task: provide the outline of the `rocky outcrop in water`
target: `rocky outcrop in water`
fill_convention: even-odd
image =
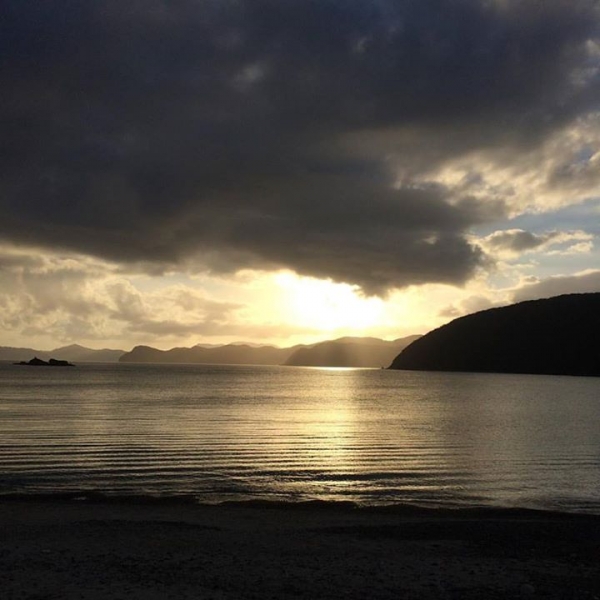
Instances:
[[[75,365],[65,360],[59,360],[51,358],[47,361],[35,357],[28,361],[22,361],[13,364],[19,365],[30,366],[39,366],[62,367],[71,367],[75,366]]]

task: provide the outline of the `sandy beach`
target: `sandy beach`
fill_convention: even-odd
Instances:
[[[411,509],[366,510],[342,505],[306,505],[300,506],[252,504],[208,506],[118,502],[3,500],[0,504],[0,579],[3,599],[136,599],[183,598],[206,599],[330,599],[521,598],[600,599],[600,517],[516,511],[431,511]]]

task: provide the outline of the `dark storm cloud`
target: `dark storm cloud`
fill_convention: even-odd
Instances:
[[[488,243],[494,248],[500,250],[508,250],[517,253],[535,249],[545,245],[555,239],[560,238],[562,233],[555,231],[544,234],[536,234],[521,230],[508,230],[510,231],[497,232],[488,237]]]
[[[301,273],[359,284],[369,293],[426,281],[465,282],[484,257],[464,236],[472,225],[499,214],[500,204],[458,197],[441,185],[418,185],[404,178],[399,184],[389,165],[411,164],[417,173],[459,153],[502,143],[518,148],[537,144],[558,128],[597,107],[598,83],[589,44],[598,34],[598,9],[592,0],[528,2],[482,0],[362,1],[182,0],[178,2],[145,1],[7,1],[0,36],[2,71],[0,162],[0,236],[18,242],[64,247],[116,260],[169,266],[196,263],[219,273],[246,267],[289,267]],[[360,142],[386,133],[399,140],[406,131],[420,131],[419,148],[400,142],[362,149]]]
[[[518,229],[509,229],[511,230],[497,231],[482,239],[481,241],[485,248],[492,254],[502,254],[504,253],[517,255],[528,252],[544,249],[554,245],[581,240],[589,241],[593,236],[582,231],[558,231],[556,230],[538,234]]]

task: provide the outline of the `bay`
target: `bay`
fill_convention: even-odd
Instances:
[[[361,505],[403,504],[433,507],[521,507],[600,514],[600,379],[570,377],[392,371],[383,370],[191,365],[84,364],[75,368],[28,367],[0,364],[0,495],[62,494],[186,498],[209,503],[231,500],[324,501],[351,501]]]

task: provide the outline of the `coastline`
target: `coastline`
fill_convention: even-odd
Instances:
[[[50,498],[0,499],[0,525],[4,534],[0,543],[0,573],[4,598],[86,599],[151,598],[265,599],[372,598],[512,598],[531,597],[592,600],[600,596],[600,516],[513,509],[425,509],[405,507],[357,508],[347,503],[288,503],[250,502],[198,505],[180,501],[153,502],[97,500],[80,501]]]

